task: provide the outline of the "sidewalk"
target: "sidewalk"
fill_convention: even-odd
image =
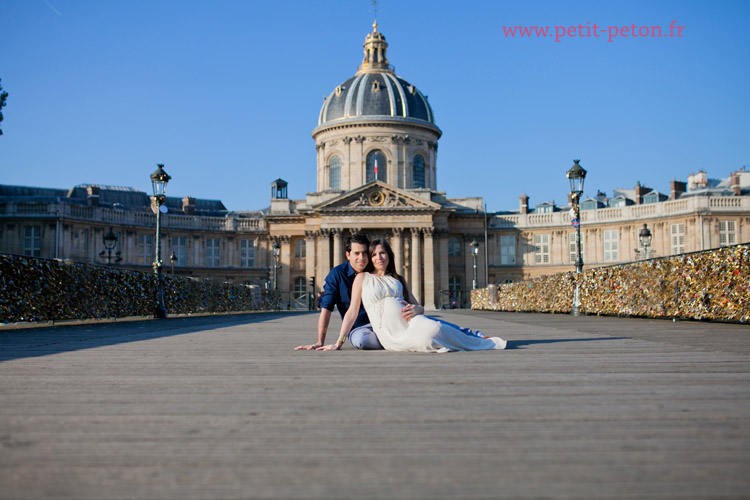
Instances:
[[[750,327],[742,325],[513,313],[455,311],[438,313],[441,318],[509,339],[507,351],[437,354],[358,351],[349,346],[339,353],[293,351],[295,345],[315,341],[315,313],[265,313],[5,331],[0,334],[0,499],[49,499],[432,498],[750,498]],[[328,338],[335,341],[340,322],[336,314]]]

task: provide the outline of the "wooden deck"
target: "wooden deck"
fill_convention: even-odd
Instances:
[[[274,313],[80,325],[26,330],[0,330],[0,499],[69,499],[412,498],[750,498],[750,327],[741,325],[465,311],[439,314],[445,319],[511,340],[507,351],[437,354],[360,351],[350,348],[334,353],[293,351],[292,347],[315,339],[316,315]]]

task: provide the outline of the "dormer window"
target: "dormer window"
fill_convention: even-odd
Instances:
[[[372,91],[375,92],[379,92],[380,90],[380,86],[378,81],[373,81],[372,87]]]
[[[342,86],[337,86],[335,90],[335,94],[337,97],[341,95],[342,91]]]

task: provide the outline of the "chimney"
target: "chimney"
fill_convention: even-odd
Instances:
[[[639,205],[643,203],[643,195],[645,195],[647,191],[645,187],[641,185],[639,181],[638,181],[636,186],[635,187],[635,202],[638,206]]]
[[[671,183],[671,190],[670,199],[675,200],[679,198],[682,194],[686,192],[687,187],[686,183],[681,181],[673,180]]]
[[[182,207],[184,215],[195,215],[195,198],[187,196],[182,199]]]
[[[92,185],[87,187],[87,202],[89,206],[98,206],[100,198],[100,190],[99,186]]]
[[[739,196],[741,195],[741,192],[740,177],[739,173],[735,173],[730,176],[730,187],[734,194],[734,195]]]
[[[520,205],[520,214],[527,214],[528,212],[529,201],[529,197],[525,194],[519,197]]]

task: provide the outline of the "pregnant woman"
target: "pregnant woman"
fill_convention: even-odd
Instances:
[[[396,273],[393,250],[385,239],[375,239],[370,246],[370,263],[366,269],[356,277],[353,284],[350,307],[343,319],[340,337],[335,344],[324,346],[320,350],[337,350],[341,348],[355,320],[361,303],[363,303],[374,330],[385,350],[428,352],[470,351],[477,350],[505,349],[507,342],[499,337],[486,337],[467,334],[452,325],[420,315],[413,315],[414,308],[404,308],[410,304],[417,304],[416,300],[409,290],[403,278]]]

